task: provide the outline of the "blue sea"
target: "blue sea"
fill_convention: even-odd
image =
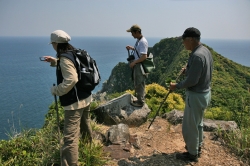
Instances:
[[[50,94],[50,88],[56,81],[55,68],[49,66],[49,63],[43,62],[39,60],[39,57],[47,55],[55,56],[55,52],[51,45],[49,45],[49,37],[0,37],[0,107],[0,139],[8,139],[7,133],[14,134],[19,133],[22,129],[37,128],[41,128],[44,123],[44,119],[50,105],[54,101],[54,97]],[[78,48],[86,49],[89,53],[97,62],[101,74],[102,82],[106,81],[109,77],[113,68],[120,62],[126,62],[127,54],[125,47],[127,45],[134,45],[135,41],[132,37],[72,37],[72,41],[71,44]],[[202,39],[202,42],[211,47],[217,52],[223,56],[245,66],[250,67],[250,40],[229,40],[207,39]],[[147,38],[150,47],[153,45],[158,42],[163,38]],[[102,83],[95,89],[94,93],[101,89]]]

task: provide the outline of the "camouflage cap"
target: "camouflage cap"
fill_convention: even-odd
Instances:
[[[136,24],[134,25],[129,29],[126,31],[129,32],[140,30],[142,29]]]

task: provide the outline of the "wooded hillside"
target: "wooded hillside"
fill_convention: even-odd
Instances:
[[[217,110],[230,111],[229,119],[235,114],[241,113],[245,103],[249,103],[250,97],[249,89],[250,87],[250,68],[236,63],[224,57],[208,46],[204,44],[211,52],[213,56],[214,62],[214,69],[212,83],[212,100],[210,108],[216,108]],[[182,44],[182,39],[178,37],[173,38],[169,38],[163,39],[157,43],[151,48],[149,48],[149,52],[152,52],[154,55],[154,60],[156,68],[154,72],[149,75],[146,82],[147,84],[156,83],[163,86],[167,88],[166,83],[171,80],[174,80],[181,69],[187,62],[188,58],[190,52],[186,50]],[[129,68],[127,63],[119,63],[112,71],[111,75],[107,81],[103,86],[102,92],[106,91],[109,95],[111,93],[122,92],[128,89],[133,89],[133,84],[131,78],[131,69]],[[180,90],[175,93],[181,93],[185,99],[184,90]],[[219,117],[215,117],[215,119],[220,119]]]

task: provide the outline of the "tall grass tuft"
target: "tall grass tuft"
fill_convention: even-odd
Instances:
[[[84,140],[80,140],[79,145],[79,164],[82,166],[101,166],[106,164],[108,160],[104,159],[104,154],[102,148],[102,144],[101,144],[98,142],[93,141],[92,143],[86,143],[88,142]]]
[[[241,128],[241,129],[233,131],[227,132],[229,133],[224,133],[222,137],[228,147],[238,156],[244,160],[249,164],[250,164],[250,129],[248,128]]]
[[[241,99],[237,105],[242,105],[239,107],[235,107],[235,110],[229,114],[226,115],[231,115],[229,120],[233,120],[237,122],[239,128],[238,130],[234,130],[227,132],[218,132],[218,135],[222,137],[226,144],[234,153],[245,161],[250,165],[250,115],[250,110],[248,105],[249,103],[249,99],[247,99],[241,98]],[[225,120],[227,119],[222,119]]]

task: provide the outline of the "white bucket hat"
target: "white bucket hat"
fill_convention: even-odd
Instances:
[[[67,42],[71,40],[71,38],[67,33],[62,30],[57,30],[51,33],[51,37],[50,38],[51,40],[50,45],[52,42],[59,43],[69,43]]]

